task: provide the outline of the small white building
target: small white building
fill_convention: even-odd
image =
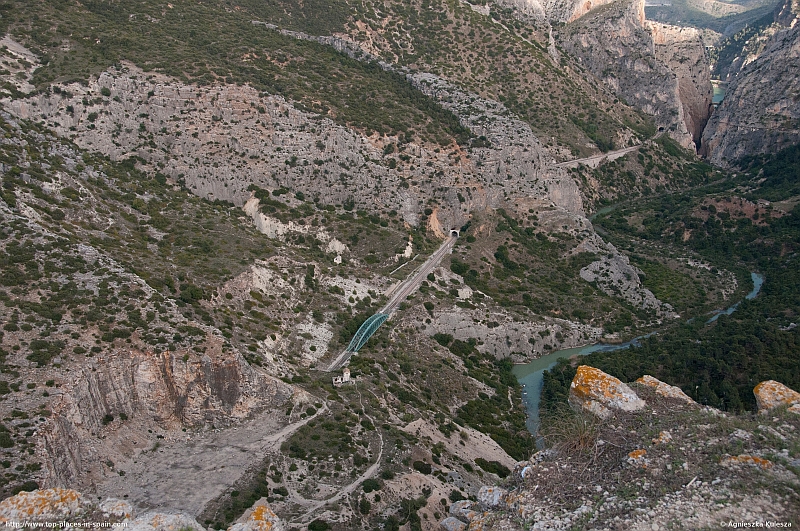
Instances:
[[[332,381],[334,387],[338,387],[349,384],[353,383],[353,380],[351,380],[350,372],[349,368],[344,368],[341,376],[333,376]]]

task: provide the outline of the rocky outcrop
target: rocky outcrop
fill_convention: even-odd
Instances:
[[[569,397],[569,403],[574,409],[587,411],[604,419],[608,418],[613,414],[613,410],[630,411],[639,410],[645,408],[645,402],[639,398],[633,390],[618,379],[590,366],[583,365],[578,367],[577,372],[570,386]]]
[[[516,363],[536,358],[548,351],[575,347],[599,340],[602,333],[601,329],[566,320],[549,318],[542,323],[516,322],[509,314],[497,312],[489,315],[484,311],[454,307],[436,312],[432,321],[426,328],[426,333],[431,336],[437,333],[450,334],[456,339],[465,341],[471,338],[480,338],[479,351],[491,354],[499,358],[511,357]]]
[[[710,113],[712,93],[707,57],[700,32],[696,30],[654,23],[645,20],[644,0],[624,0],[592,12],[567,26],[560,37],[561,45],[578,58],[582,65],[630,104],[653,116],[657,126],[685,147],[693,149],[699,143],[704,126]]]
[[[667,384],[649,375],[645,375],[636,380],[636,383],[638,383],[654,388],[657,394],[664,397],[683,401],[689,404],[696,404],[696,402],[687,395],[678,387]]]
[[[784,406],[788,406],[792,412],[800,413],[800,394],[786,386],[774,380],[767,380],[759,383],[753,390],[757,404],[758,412],[763,414],[771,411],[778,407]]]
[[[797,20],[800,4],[787,0],[775,14],[775,22],[768,30],[768,37],[762,48],[745,59],[746,63],[730,82],[724,99],[711,117],[703,134],[701,151],[708,159],[717,164],[730,166],[743,156],[776,152],[800,141],[800,106],[797,101],[797,96],[800,92],[800,25]]]
[[[658,300],[653,293],[642,285],[640,278],[641,271],[630,263],[627,256],[620,254],[603,254],[600,259],[586,266],[580,270],[580,277],[589,282],[595,282],[601,290],[611,296],[618,297],[628,302],[637,308],[654,311],[657,315],[671,316],[675,315],[671,306]]]
[[[758,467],[765,470],[772,469],[774,465],[770,460],[759,457],[743,454],[735,456],[730,456],[723,458],[722,463],[725,466],[737,466],[746,465]]]

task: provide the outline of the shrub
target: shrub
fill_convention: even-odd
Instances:
[[[369,478],[362,483],[362,487],[365,493],[368,493],[379,490],[381,489],[381,485],[379,481],[378,481],[373,478]]]
[[[432,468],[430,464],[426,462],[420,461],[414,461],[412,465],[414,469],[423,474],[429,474],[432,472]]]

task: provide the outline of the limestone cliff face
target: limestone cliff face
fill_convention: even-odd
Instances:
[[[729,165],[746,155],[776,152],[800,141],[800,106],[797,101],[800,94],[800,26],[797,22],[800,3],[788,0],[776,11],[775,22],[768,32],[769,36],[761,51],[753,54],[741,61],[746,62],[731,80],[724,100],[712,115],[702,137],[702,153],[716,164]]]
[[[82,484],[98,460],[107,460],[110,456],[130,454],[145,443],[146,436],[141,441],[132,433],[153,430],[164,433],[184,428],[231,424],[257,411],[281,405],[293,396],[292,387],[253,368],[236,352],[226,352],[209,342],[211,346],[203,355],[164,352],[158,354],[136,351],[117,351],[106,358],[90,364],[78,374],[53,408],[53,414],[42,434],[42,448],[48,473],[46,484],[54,486]],[[114,419],[128,419],[123,425],[114,424]]]
[[[584,66],[630,104],[653,116],[658,127],[685,147],[693,149],[699,142],[711,108],[712,91],[708,66],[708,60],[700,34],[697,30],[654,23],[645,20],[643,0],[623,0],[587,14],[566,27],[560,38],[562,46],[578,58]]]

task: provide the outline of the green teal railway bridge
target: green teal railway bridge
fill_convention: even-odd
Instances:
[[[331,371],[337,370],[345,364],[353,354],[363,347],[372,336],[406,298],[418,288],[421,283],[433,270],[445,255],[449,253],[458,236],[458,231],[452,230],[449,236],[435,252],[395,290],[389,301],[376,313],[368,318],[357,331],[344,351],[335,358],[326,370]]]

